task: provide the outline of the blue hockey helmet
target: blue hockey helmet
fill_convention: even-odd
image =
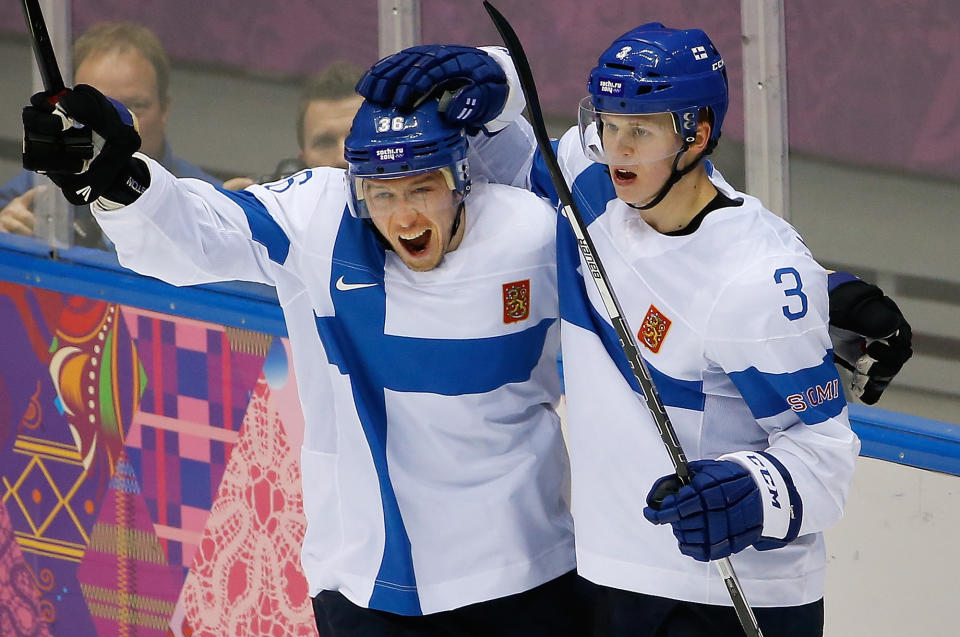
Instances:
[[[351,197],[351,211],[356,217],[369,218],[371,213],[364,200],[363,179],[392,179],[440,170],[449,188],[463,198],[469,193],[471,184],[467,160],[467,141],[463,129],[447,123],[438,111],[438,101],[431,98],[409,113],[405,113],[392,106],[381,106],[365,101],[359,108],[345,142],[344,156],[348,164],[347,176]]]
[[[717,144],[728,105],[728,83],[724,61],[706,34],[699,29],[677,30],[655,22],[639,26],[621,36],[600,55],[597,66],[591,71],[588,82],[589,98],[584,100],[586,107],[599,112],[631,114],[671,113],[677,130],[686,145],[694,141],[701,109],[709,107],[713,120],[707,153]]]

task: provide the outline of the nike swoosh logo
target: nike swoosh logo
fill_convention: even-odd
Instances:
[[[341,291],[347,291],[377,286],[377,283],[346,283],[343,276],[338,278],[335,284],[336,288]]]

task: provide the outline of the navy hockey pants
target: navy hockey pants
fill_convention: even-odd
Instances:
[[[312,600],[320,637],[581,637],[588,633],[582,621],[585,614],[578,598],[581,584],[573,571],[528,591],[448,611],[422,616],[404,616],[365,608],[355,605],[338,592],[323,591]]]
[[[732,607],[709,605],[663,598],[596,585],[580,578],[580,590],[591,598],[594,615],[591,636],[600,637],[743,637],[744,633]],[[809,604],[789,607],[753,608],[764,637],[822,637],[824,618],[823,599]]]

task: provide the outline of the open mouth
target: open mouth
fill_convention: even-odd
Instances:
[[[613,176],[616,183],[623,185],[630,183],[637,178],[636,173],[620,168],[615,168],[613,171]]]
[[[419,256],[425,252],[429,244],[432,232],[429,228],[423,230],[416,234],[409,236],[398,235],[399,242],[411,256]]]

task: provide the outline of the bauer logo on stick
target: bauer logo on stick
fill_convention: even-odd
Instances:
[[[651,305],[644,319],[638,334],[638,336],[643,344],[654,353],[658,353],[669,329],[672,323],[671,320],[658,310],[655,306]]]
[[[530,280],[524,280],[503,284],[503,322],[506,324],[522,321],[529,317],[530,305]]]

